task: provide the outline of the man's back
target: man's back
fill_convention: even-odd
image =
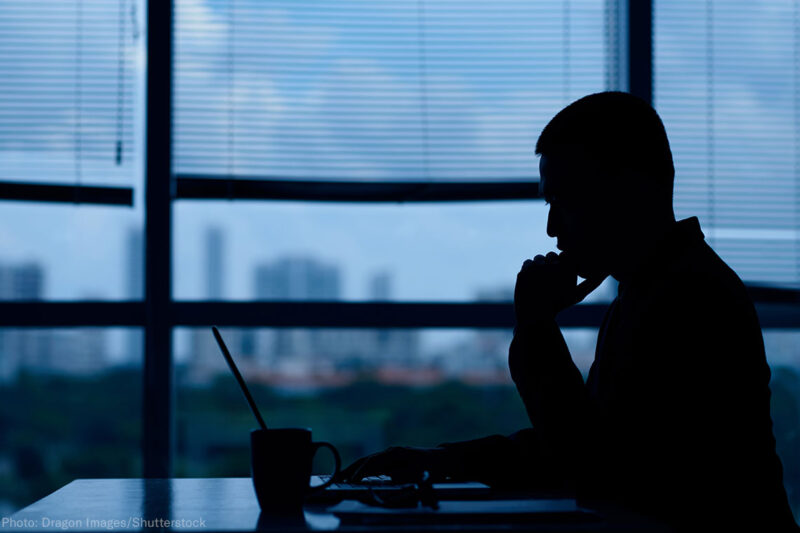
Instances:
[[[776,453],[769,408],[769,375],[758,318],[739,278],[706,244],[696,219],[679,221],[641,265],[634,276],[620,285],[619,296],[611,306],[599,335],[596,358],[586,384],[588,395],[588,440],[591,444],[580,485],[587,496],[616,500],[680,526],[701,528],[724,524],[766,527],[793,523],[782,483],[781,465]]]

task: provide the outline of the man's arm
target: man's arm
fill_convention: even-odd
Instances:
[[[551,461],[566,479],[573,479],[577,468],[576,458],[579,454],[577,444],[585,442],[580,433],[584,432],[587,408],[587,394],[581,374],[573,362],[564,338],[554,319],[534,323],[525,328],[517,327],[509,352],[509,369],[532,424],[539,434],[540,446],[538,452],[544,460]]]
[[[577,286],[577,272],[552,251],[546,257],[541,255],[526,261],[517,277],[514,301],[517,326],[508,359],[512,375],[533,423],[541,424],[548,435],[543,439],[538,428],[522,430],[508,437],[496,435],[470,441],[443,444],[435,448],[394,447],[358,460],[342,472],[343,479],[357,480],[370,475],[387,474],[397,479],[414,479],[426,469],[436,478],[469,479],[483,481],[490,485],[511,487],[521,479],[531,477],[530,483],[551,486],[563,477],[562,469],[568,462],[554,460],[553,450],[561,454],[563,447],[573,442],[571,435],[563,433],[576,429],[576,408],[583,403],[583,382],[555,322],[556,313],[580,301],[601,284],[604,278],[585,281]]]
[[[555,318],[558,312],[579,302],[602,283],[605,277],[585,281],[578,286],[575,270],[559,256],[552,252],[544,256],[540,255],[524,263],[517,277],[514,300],[517,325],[509,351],[509,369],[533,426],[507,437],[497,435],[473,441],[443,445],[451,454],[452,465],[472,478],[501,486],[510,486],[524,477],[538,486],[562,486],[573,479],[579,466],[577,447],[586,441],[580,435],[584,430],[587,406],[587,396],[582,376],[573,361]]]
[[[540,432],[533,428],[525,428],[507,436],[495,435],[473,440],[439,444],[447,452],[452,471],[451,479],[457,481],[477,481],[485,483],[494,488],[510,490],[560,490],[573,488],[572,480],[567,477],[547,446],[543,442]]]
[[[492,486],[512,488],[522,483],[543,488],[565,487],[574,477],[576,467],[574,443],[581,441],[577,435],[581,430],[586,408],[586,394],[582,376],[572,360],[568,348],[554,319],[532,323],[525,327],[517,327],[509,351],[509,369],[533,427],[521,430],[507,437],[496,435],[470,441],[439,445],[450,451],[453,468],[467,479],[482,481]]]
[[[357,460],[342,472],[342,479],[352,481],[375,475],[390,475],[395,481],[408,482],[418,481],[424,471],[428,471],[434,481],[479,481],[496,488],[511,489],[534,488],[558,488],[556,474],[548,463],[539,464],[537,451],[540,447],[539,438],[535,431],[528,427],[509,436],[493,435],[477,439],[441,444],[434,448],[395,446]]]
[[[540,453],[553,462],[566,479],[574,479],[578,465],[577,459],[583,456],[576,447],[585,443],[580,433],[585,432],[588,399],[582,376],[572,360],[570,353],[555,319],[557,313],[581,301],[604,281],[605,275],[577,284],[577,274],[570,259],[552,252],[544,256],[540,255],[524,263],[518,275],[515,290],[515,312],[517,324],[509,353],[509,368],[532,424],[539,434],[542,445]]]

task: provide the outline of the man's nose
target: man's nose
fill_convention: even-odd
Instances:
[[[557,233],[556,216],[554,212],[555,211],[551,205],[548,213],[546,231],[549,237],[553,238],[557,237]]]

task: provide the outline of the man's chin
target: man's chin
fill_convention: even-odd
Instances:
[[[579,263],[577,266],[577,273],[581,278],[586,279],[592,279],[603,278],[607,277],[608,273],[603,269],[599,268],[595,266],[589,266],[583,265]]]
[[[576,273],[583,279],[593,279],[599,277],[604,277],[608,274],[600,265],[594,264],[590,261],[586,261],[585,256],[571,251],[563,251],[561,255],[562,260],[573,268]]]

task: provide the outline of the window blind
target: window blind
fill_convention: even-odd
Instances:
[[[222,1],[176,0],[173,167],[174,174],[234,178],[396,181],[530,179],[539,176],[534,142],[547,121],[572,99],[605,89],[618,54],[607,34],[609,1],[603,0],[568,0],[544,2],[525,0],[397,0],[389,3],[366,0],[232,0]]]
[[[800,202],[800,86],[798,82],[800,26],[799,4],[791,0],[658,0],[654,7],[654,104],[664,120],[672,145],[676,169],[675,203],[677,217],[698,216],[707,238],[723,258],[746,280],[791,285],[800,282],[800,246],[798,222]]]
[[[137,151],[134,118],[137,50],[141,49],[139,38],[139,0],[1,0],[0,5],[0,181],[32,183],[132,185],[135,166],[133,159]]]

